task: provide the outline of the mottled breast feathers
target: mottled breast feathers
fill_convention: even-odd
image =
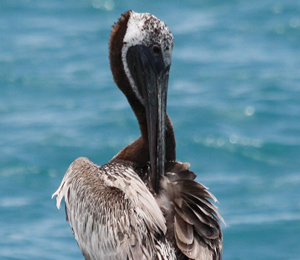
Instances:
[[[67,219],[70,223],[76,239],[85,259],[94,260],[102,259],[106,260],[132,259],[136,260],[147,259],[156,259],[158,253],[162,246],[170,255],[175,257],[174,252],[170,245],[160,239],[166,231],[165,219],[154,198],[145,185],[134,171],[132,165],[127,162],[111,162],[100,167],[94,164],[85,158],[79,158],[70,165],[70,166],[64,177],[60,186],[53,196],[57,196],[57,207],[59,207],[63,198],[65,198]]]
[[[215,197],[201,184],[195,181],[196,175],[190,171],[188,163],[171,162],[166,165],[166,173],[161,180],[161,193],[155,197],[151,194],[146,185],[140,178],[133,162],[114,160],[100,167],[85,158],[79,158],[71,164],[64,177],[60,186],[53,196],[57,196],[57,207],[59,208],[63,198],[65,199],[67,220],[69,221],[79,246],[86,260],[140,259],[183,260],[220,260],[222,256],[222,235],[218,219],[223,220],[217,211],[216,206],[209,201],[216,201]]]

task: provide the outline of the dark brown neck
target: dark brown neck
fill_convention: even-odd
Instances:
[[[167,114],[166,136],[166,161],[168,162],[172,162],[176,161],[176,142],[174,130],[170,117]]]
[[[147,131],[144,126],[146,125],[145,110],[144,106],[141,103],[136,96],[131,87],[123,66],[122,58],[122,54],[123,40],[127,29],[127,25],[130,15],[130,11],[123,14],[117,23],[113,26],[109,46],[109,56],[111,69],[115,83],[124,94],[132,108],[139,122],[141,130],[142,136],[146,135],[145,131]]]
[[[132,143],[127,146],[122,150],[118,153],[119,154],[113,158],[115,159],[135,162],[136,163],[142,167],[143,167],[148,164],[149,160],[150,160],[149,156],[148,135],[146,130],[146,136],[143,136],[143,134],[136,140]],[[168,121],[167,119],[166,136],[166,161],[169,162],[174,162],[176,159],[176,145],[175,136],[172,124],[170,119],[167,115]]]
[[[137,118],[141,132],[141,136],[134,142],[123,149],[114,159],[126,160],[138,163],[142,166],[146,165],[149,161],[148,134],[145,107],[136,96],[126,75],[122,60],[122,51],[123,41],[127,28],[128,19],[131,16],[129,11],[122,15],[118,22],[114,25],[112,30],[109,47],[110,49],[110,64],[114,80],[116,84],[125,95]],[[167,115],[166,138],[166,161],[175,161],[175,138],[172,124],[170,119]]]

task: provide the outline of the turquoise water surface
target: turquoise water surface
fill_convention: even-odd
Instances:
[[[125,98],[113,83],[108,60],[108,40],[111,26],[125,10],[132,9],[138,12],[150,12],[166,22],[174,34],[175,42],[169,87],[168,110],[176,131],[178,160],[190,162],[192,170],[198,173],[198,180],[207,186],[218,198],[220,211],[229,226],[224,228],[224,260],[246,259],[255,260],[300,259],[300,2],[293,0],[248,0],[208,1],[202,0],[172,1],[62,0],[1,0],[0,7],[0,236],[0,260],[19,259],[64,260],[83,259],[69,226],[65,221],[64,210],[57,210],[51,196],[58,186],[69,164],[79,156],[85,156],[99,164],[104,164],[120,150],[139,135],[137,122]]]

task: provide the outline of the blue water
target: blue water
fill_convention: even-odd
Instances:
[[[75,0],[22,0],[1,0],[0,11],[0,259],[54,259],[58,260],[83,259],[64,216],[64,210],[57,210],[51,196],[58,186],[69,164],[78,156],[85,156],[99,164],[103,164],[139,135],[136,120],[124,97],[114,84],[109,69],[107,43],[111,26],[125,10],[130,9],[140,12],[151,12],[168,24],[174,34],[175,40],[169,90],[168,109],[176,131],[178,160],[190,162],[192,170],[198,173],[198,180],[205,184],[218,198],[220,211],[229,226],[224,228],[224,259],[274,260],[281,259],[293,260],[300,259],[300,32],[300,2],[295,0],[238,0],[216,1],[195,0],[179,1],[159,1]]]

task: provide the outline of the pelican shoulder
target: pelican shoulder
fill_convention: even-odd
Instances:
[[[113,161],[101,166],[96,165],[86,158],[81,157],[74,161],[68,169],[58,189],[52,196],[57,196],[57,207],[60,207],[62,199],[65,199],[66,212],[66,216],[71,226],[78,244],[82,251],[86,259],[152,259],[160,247],[166,246],[156,239],[162,236],[166,231],[165,219],[155,199],[141,179],[134,171],[134,167],[131,163],[122,161]],[[173,251],[168,244],[169,251]]]

